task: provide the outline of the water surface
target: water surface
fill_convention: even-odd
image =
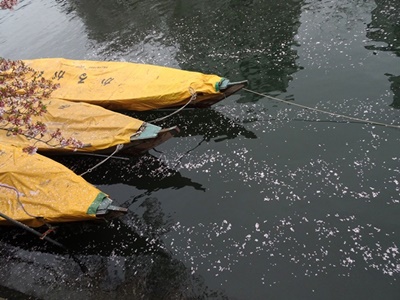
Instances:
[[[54,237],[69,247],[76,255],[75,259],[17,230],[2,230],[0,286],[39,298],[114,299],[358,299],[398,299],[400,295],[399,213],[400,181],[399,129],[360,123],[295,107],[242,91],[208,110],[186,111],[166,121],[163,126],[177,125],[183,130],[180,135],[142,157],[128,161],[112,160],[84,177],[109,194],[119,204],[130,208],[128,215],[109,224],[80,224],[62,227]],[[21,1],[14,11],[0,11],[0,56],[13,59],[51,57],[142,62],[218,74],[234,80],[250,80],[249,89],[295,103],[349,116],[391,124],[400,124],[400,5],[396,0],[277,1],[267,0],[179,1],[107,1],[40,1]],[[99,162],[97,158],[59,158],[79,174]],[[144,120],[153,120],[159,113],[132,114]],[[77,261],[88,270],[83,273]]]

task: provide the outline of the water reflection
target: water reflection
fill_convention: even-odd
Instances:
[[[400,2],[396,0],[375,0],[377,6],[372,12],[372,18],[371,22],[367,26],[367,37],[377,42],[382,43],[380,44],[365,47],[370,50],[392,51],[398,56],[400,56],[400,16],[399,12],[400,8]]]
[[[164,217],[157,198],[146,198],[141,206],[145,211],[140,215],[132,213],[124,218],[105,224],[86,223],[66,224],[59,227],[57,233],[57,240],[66,246],[87,269],[83,273],[81,268],[72,258],[47,244],[18,229],[1,229],[0,249],[0,281],[7,289],[7,293],[24,300],[22,293],[43,299],[59,299],[60,295],[65,299],[179,299],[207,298],[211,294],[220,299],[226,298],[223,292],[209,289],[200,276],[192,274],[183,263],[171,256],[159,237],[170,229],[169,219]],[[24,285],[18,284],[24,279]]]
[[[399,109],[400,107],[400,75],[398,76],[389,76],[389,81],[391,84],[391,89],[393,93],[393,101],[391,105],[394,108]]]
[[[67,0],[63,3],[66,11],[74,11],[81,18],[85,25],[88,38],[93,41],[92,46],[92,58],[112,60],[119,60],[124,59],[128,61],[151,63],[155,64],[178,67],[178,63],[174,58],[179,50],[179,44],[170,38],[170,29],[167,21],[171,16],[171,9],[174,5],[174,1],[126,1],[122,0],[118,1],[96,1],[94,0],[84,1]]]
[[[215,73],[233,80],[249,79],[252,88],[263,92],[278,91],[285,92],[292,77],[290,76],[300,68],[296,64],[297,52],[292,48],[299,24],[302,1],[236,1],[228,0],[216,2],[208,0],[204,1],[132,1],[79,1],[69,0],[69,9],[75,10],[86,26],[89,38],[95,41],[94,50],[101,58],[136,61],[172,66],[207,73]],[[238,102],[256,100],[257,97],[250,96]]]
[[[367,37],[378,44],[365,46],[367,49],[372,50],[376,55],[380,51],[388,51],[393,52],[396,56],[400,57],[400,2],[395,0],[375,0],[377,7],[372,12],[372,20],[367,26]],[[389,82],[392,83],[390,87],[393,93],[393,103],[390,105],[394,108],[400,108],[400,76],[396,74],[396,75],[387,74]]]
[[[301,1],[221,1],[217,3],[213,1],[202,1],[201,5],[196,5],[196,1],[186,1],[175,17],[176,21],[174,28],[174,37],[181,46],[177,56],[182,68],[204,71],[213,70],[229,78],[249,79],[251,89],[264,92],[277,91],[285,91],[291,78],[291,74],[298,70],[296,63],[297,53],[292,48],[299,24]],[[256,97],[249,96],[241,99],[237,102],[255,101]]]

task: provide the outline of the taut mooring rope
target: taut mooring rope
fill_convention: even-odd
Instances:
[[[400,129],[400,125],[387,124],[385,123],[362,119],[345,115],[334,113],[327,111],[307,106],[292,102],[290,102],[271,96],[267,95],[251,90],[244,88],[243,90],[254,94],[280,102],[305,109],[314,111],[330,115],[332,116],[344,118],[362,123],[371,124],[387,127],[393,128]]]

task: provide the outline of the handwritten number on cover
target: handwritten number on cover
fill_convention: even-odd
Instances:
[[[112,80],[114,80],[114,78],[110,77],[106,79],[103,79],[101,82],[101,83],[104,87],[105,86],[111,83]]]
[[[52,78],[54,81],[55,79],[59,80],[63,78],[65,74],[65,71],[61,70],[59,71],[54,73],[54,76]]]
[[[86,73],[82,73],[79,77],[78,85],[79,84],[85,83],[84,82],[87,78],[87,74]]]

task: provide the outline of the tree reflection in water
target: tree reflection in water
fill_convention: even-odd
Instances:
[[[56,239],[67,247],[87,270],[84,274],[79,265],[69,256],[18,229],[1,229],[0,271],[0,281],[5,288],[0,288],[0,292],[24,299],[22,292],[33,297],[52,299],[89,299],[205,299],[228,299],[222,291],[213,291],[208,288],[201,277],[193,274],[182,262],[174,258],[163,245],[161,235],[169,230],[170,220],[163,214],[158,198],[146,198],[140,206],[145,210],[141,216],[133,212],[122,218],[108,223],[86,223],[64,224],[57,229]],[[17,284],[24,279],[25,285]]]
[[[367,26],[367,37],[372,40],[380,44],[366,46],[367,49],[374,51],[374,53],[378,53],[378,51],[388,51],[393,52],[396,56],[400,57],[400,2],[396,0],[375,0],[377,7],[372,12],[372,21]],[[386,74],[391,85],[390,87],[393,94],[393,101],[390,106],[397,109],[400,108],[400,74],[391,75],[393,74]]]

